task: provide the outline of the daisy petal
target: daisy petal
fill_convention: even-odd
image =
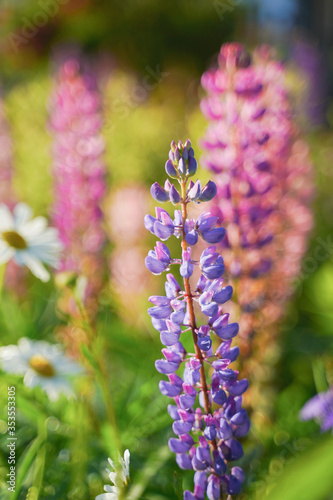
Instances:
[[[32,369],[30,367],[26,372],[24,378],[24,384],[28,387],[32,388],[42,384],[43,379]]]
[[[16,229],[20,229],[20,227],[24,224],[25,224],[31,219],[32,215],[32,211],[30,207],[27,204],[23,203],[18,203],[15,207],[13,211],[14,217],[14,225]]]
[[[13,256],[14,256],[15,252],[11,247],[3,245],[0,245],[0,265],[4,264],[10,261]]]
[[[50,378],[44,378],[43,382],[40,385],[47,394],[50,400],[54,401],[58,400],[61,394],[64,394],[68,399],[72,398],[76,398],[75,394],[72,389],[70,383],[64,379],[57,378],[57,377],[48,379]]]
[[[14,220],[12,215],[8,207],[4,204],[0,204],[0,232],[11,230],[14,228]]]
[[[99,495],[94,499],[97,500],[118,500],[118,495],[114,493],[104,493]]]
[[[50,279],[50,275],[48,271],[46,270],[41,261],[32,255],[27,251],[25,252],[21,252],[20,255],[24,263],[37,278],[44,282],[48,281]]]
[[[27,371],[28,367],[28,363],[21,355],[20,351],[18,347],[14,345],[7,345],[9,346],[4,346],[0,348],[0,361],[2,369],[8,373],[23,374]]]
[[[24,224],[20,227],[20,233],[29,243],[29,241],[34,239],[39,236],[46,230],[47,226],[47,219],[43,217],[37,217],[31,220],[30,220]]]

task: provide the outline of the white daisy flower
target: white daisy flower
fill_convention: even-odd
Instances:
[[[106,493],[98,495],[94,500],[117,500],[120,498],[120,494],[124,487],[128,485],[129,481],[129,475],[130,453],[127,449],[124,454],[124,458],[119,457],[119,462],[121,466],[121,469],[115,466],[113,461],[109,457],[108,460],[113,470],[106,469],[109,474],[110,481],[113,483],[113,486],[107,485],[103,487]]]
[[[19,203],[14,207],[13,214],[5,204],[0,204],[0,265],[6,263],[12,259],[18,264],[27,266],[36,277],[45,282],[49,280],[50,275],[42,263],[44,263],[56,268],[59,262],[59,254],[62,248],[61,242],[58,237],[58,231],[54,228],[47,227],[47,220],[43,217],[37,217],[32,219],[32,212],[29,206],[23,203]]]
[[[0,364],[2,369],[6,372],[24,376],[24,384],[28,387],[40,386],[47,394],[51,401],[55,401],[59,398],[60,394],[65,394],[68,398],[75,397],[70,381],[66,377],[72,375],[76,375],[81,374],[84,370],[82,366],[72,359],[65,355],[60,346],[48,343],[44,341],[36,341],[25,338],[21,338],[17,345],[11,345],[0,347]]]

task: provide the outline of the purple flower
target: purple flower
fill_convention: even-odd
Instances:
[[[333,433],[333,388],[330,388],[327,392],[323,392],[318,394],[312,398],[305,404],[300,413],[301,420],[306,420],[317,419],[320,423],[322,432],[325,432],[331,428]]]
[[[223,275],[225,269],[224,262],[222,256],[215,251],[215,247],[207,247],[202,253],[200,260],[200,264],[202,272],[207,279],[212,280],[219,278]]]
[[[179,193],[172,183],[169,193],[170,201],[175,205],[179,204],[181,197]]]
[[[199,180],[197,180],[194,184],[192,180],[187,191],[187,199],[190,201],[195,201],[199,199],[201,192],[201,184]]]
[[[199,199],[202,201],[211,201],[215,196],[217,192],[217,188],[215,183],[211,181],[210,180],[202,190]]]
[[[172,274],[166,274],[165,296],[150,296],[149,301],[154,305],[148,309],[153,325],[160,333],[161,342],[167,347],[162,349],[164,359],[158,359],[155,364],[157,371],[169,379],[160,381],[159,386],[161,393],[174,400],[175,404],[167,407],[173,421],[172,429],[177,437],[169,439],[169,447],[176,455],[176,460],[180,469],[195,469],[193,493],[188,490],[184,492],[184,500],[204,500],[206,494],[209,499],[220,499],[221,489],[231,495],[241,490],[242,469],[231,468],[229,464],[243,455],[243,449],[237,439],[248,432],[250,423],[246,412],[242,407],[241,395],[248,388],[248,381],[244,379],[239,380],[238,373],[229,366],[238,358],[239,347],[231,347],[232,339],[238,332],[238,323],[229,322],[229,314],[222,312],[222,305],[232,297],[232,288],[223,281],[224,263],[215,246],[208,247],[202,252],[199,263],[192,259],[192,246],[196,244],[199,236],[210,243],[219,243],[225,235],[224,228],[215,228],[218,218],[209,212],[201,215],[197,221],[187,218],[187,205],[193,201],[208,200],[214,195],[215,185],[209,182],[202,191],[200,181],[186,183],[197,167],[190,141],[184,144],[172,142],[166,169],[169,176],[178,180],[181,193],[170,183],[166,182],[164,190],[169,193],[169,200],[174,204],[181,203],[181,210],[175,210],[173,221],[166,210],[156,208],[156,217],[145,216],[145,227],[163,241],[173,234],[181,240],[181,259],[171,259],[169,251],[165,244],[158,242],[154,251],[149,251],[145,266],[154,274],[160,274],[172,264],[178,264],[184,287],[180,286]],[[194,314],[194,301],[198,303],[207,320],[199,327]],[[195,355],[187,353],[181,341],[189,334],[193,338]],[[190,279],[197,265],[202,271],[194,293],[191,292]],[[153,198],[163,201],[166,196],[159,185],[153,184]],[[221,342],[214,355],[212,347],[212,335]],[[195,442],[192,436],[192,431],[200,436]],[[212,373],[211,386],[207,378],[211,369]],[[212,402],[218,407],[213,409]]]
[[[169,200],[169,193],[161,186],[160,186],[158,182],[156,182],[151,186],[151,190],[150,191],[153,198],[158,202],[165,202]]]
[[[167,240],[174,232],[174,225],[172,220],[167,211],[164,210],[156,206],[156,218],[150,215],[146,215],[144,219],[145,228],[153,234],[162,240]]]
[[[222,241],[225,235],[225,229],[220,227],[214,228],[219,218],[214,216],[209,212],[207,213],[203,213],[198,219],[196,225],[198,231],[206,242],[212,244],[218,243]]]
[[[151,272],[156,275],[160,274],[168,268],[171,262],[170,252],[167,246],[160,242],[156,242],[155,251],[150,250],[145,260],[145,264],[147,268]]]
[[[180,268],[180,273],[182,277],[187,279],[191,277],[193,273],[194,267],[194,266],[191,260],[191,248],[187,249],[189,250],[183,250],[182,255],[182,262]]]

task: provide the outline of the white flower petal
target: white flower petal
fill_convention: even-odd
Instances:
[[[24,224],[20,227],[20,233],[28,242],[41,235],[47,228],[47,219],[44,217],[37,217],[33,219]]]
[[[27,250],[24,250],[27,252],[33,257],[53,267],[57,266],[59,262],[59,254],[58,250],[53,249],[45,245],[41,245],[31,244]]]
[[[26,359],[22,355],[18,347],[14,345],[7,345],[9,346],[4,346],[0,348],[0,360],[1,366],[3,370],[9,373],[13,373],[23,375],[29,367]]]
[[[61,357],[64,356],[63,351],[58,344],[51,344],[43,340],[39,340],[37,341],[33,341],[33,351],[46,357],[49,361],[53,362],[53,360],[55,361],[57,357]]]
[[[28,387],[32,388],[38,386],[42,388],[46,392],[48,396],[51,401],[57,401],[62,393],[68,398],[76,398],[75,394],[71,388],[70,384],[65,380],[54,376],[52,377],[47,377],[39,374],[32,369],[29,369],[26,373],[24,377],[24,384]]]
[[[8,207],[4,204],[0,204],[0,232],[6,231],[15,229],[14,228],[14,220],[12,215]]]
[[[118,494],[119,493],[119,489],[117,487],[108,485],[105,485],[104,487],[104,491],[108,493]]]
[[[57,401],[61,394],[64,394],[68,399],[73,398],[77,398],[71,387],[69,382],[63,379],[56,377],[43,377],[45,379],[41,385],[43,389],[44,389],[48,396],[51,401]]]
[[[14,209],[14,218],[6,205],[0,203],[0,264],[7,262],[12,258],[18,265],[26,265],[37,277],[43,281],[48,281],[50,277],[48,271],[44,268],[43,263],[50,265],[55,268],[59,267],[60,263],[59,257],[63,246],[60,241],[57,229],[47,227],[47,220],[43,217],[38,217],[31,219],[32,213],[31,209],[24,203],[18,203]],[[25,241],[27,245],[26,249],[13,248],[1,237],[1,233],[7,230],[16,231]]]
[[[29,251],[23,251],[25,252],[20,252],[20,256],[23,262],[37,278],[44,282],[48,281],[50,279],[50,275],[49,273],[45,268],[40,260],[29,253]]]
[[[18,203],[15,207],[13,211],[14,219],[14,225],[17,230],[19,230],[21,226],[25,224],[31,219],[32,215],[32,211],[30,207],[27,204],[23,203]]]
[[[26,386],[32,388],[38,386],[42,386],[43,384],[43,378],[36,372],[30,367],[29,368],[25,374],[24,379],[23,381]]]
[[[15,253],[15,250],[12,248],[8,246],[7,246],[1,242],[0,249],[0,265],[4,264],[10,261],[13,257]]]
[[[113,483],[115,486],[117,483],[117,479],[118,473],[116,472],[110,472],[109,474],[109,478],[112,484]]]
[[[125,464],[124,468],[124,472],[127,478],[129,478],[129,474],[130,460],[130,453],[128,449],[126,449],[124,453],[124,460]]]
[[[84,367],[78,364],[75,360],[71,360],[70,358],[65,358],[63,357],[56,361],[57,373],[61,375],[78,375],[84,373],[85,371]]]
[[[95,496],[95,500],[118,500],[118,495],[113,493],[105,493],[101,494],[96,497]]]
[[[37,342],[30,339],[26,337],[21,337],[18,342],[18,347],[21,353],[21,355],[25,357],[25,359],[29,360],[30,359],[32,355],[36,354],[36,349],[35,345]]]

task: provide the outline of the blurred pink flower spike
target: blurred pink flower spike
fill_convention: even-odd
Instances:
[[[101,251],[106,239],[104,230],[101,203],[106,192],[106,166],[103,158],[105,146],[101,131],[102,126],[101,99],[93,76],[82,70],[78,60],[70,59],[63,63],[58,71],[54,90],[50,105],[50,127],[53,134],[53,169],[55,202],[53,209],[53,218],[65,248],[61,269],[85,275],[92,290],[99,287],[92,282],[98,281],[104,267]]]
[[[219,55],[217,69],[208,70],[202,77],[202,84],[207,93],[201,104],[202,112],[209,121],[206,133],[201,143],[205,151],[202,161],[206,168],[215,173],[213,180],[217,186],[217,195],[212,202],[211,211],[227,229],[227,236],[222,243],[226,248],[223,254],[232,278],[237,283],[237,295],[244,312],[263,310],[265,306],[270,308],[269,316],[279,317],[283,314],[285,302],[290,294],[293,280],[299,271],[302,258],[306,249],[307,238],[313,224],[313,217],[310,205],[313,194],[312,170],[307,146],[299,137],[298,131],[293,121],[288,95],[285,70],[282,64],[274,60],[271,49],[265,46],[256,50],[252,58],[241,44],[232,43],[223,45]],[[251,320],[250,329],[242,328],[243,335],[251,333]]]

